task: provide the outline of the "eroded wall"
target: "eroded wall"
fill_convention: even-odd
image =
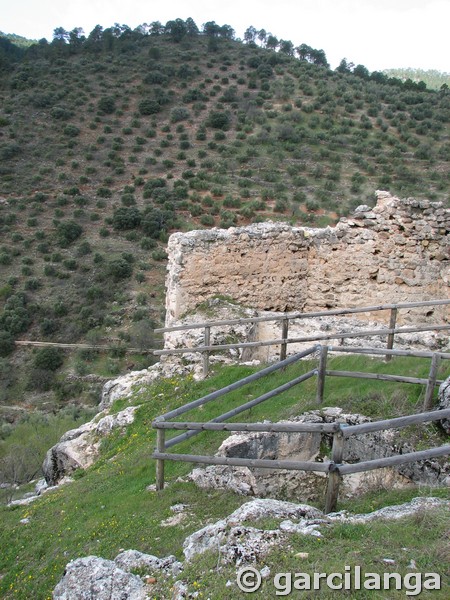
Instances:
[[[282,223],[263,223],[225,230],[216,229],[172,234],[167,245],[169,256],[166,303],[166,324],[170,325],[205,300],[214,296],[226,296],[252,308],[280,311],[305,311],[448,298],[450,282],[450,211],[439,203],[409,199],[401,200],[385,192],[377,192],[377,205],[372,209],[365,206],[358,207],[351,218],[344,218],[333,228],[317,229],[289,226]],[[449,320],[448,308],[437,308],[433,314],[421,308],[420,317]],[[417,320],[417,311],[410,315],[402,311],[401,321]]]

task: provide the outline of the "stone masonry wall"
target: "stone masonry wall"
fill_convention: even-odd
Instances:
[[[343,218],[336,226],[323,229],[292,227],[282,223],[261,223],[227,230],[215,229],[172,234],[168,244],[169,257],[166,302],[166,326],[170,325],[202,302],[214,296],[228,296],[248,307],[273,311],[310,311],[359,306],[448,298],[450,282],[450,210],[443,208],[442,203],[395,198],[386,192],[377,192],[376,207],[359,206],[351,218]],[[426,320],[450,320],[448,306],[433,310],[421,309],[408,314],[402,310],[399,321]]]

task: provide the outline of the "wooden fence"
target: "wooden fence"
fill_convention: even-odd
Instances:
[[[325,341],[329,340],[358,338],[375,336],[386,337],[387,341],[386,349],[390,350],[394,347],[395,334],[450,330],[450,325],[443,324],[420,325],[413,327],[397,327],[398,310],[405,309],[450,305],[450,299],[406,303],[389,304],[305,313],[286,313],[282,315],[242,318],[214,321],[154,329],[154,333],[162,333],[189,330],[203,329],[203,345],[196,347],[190,347],[157,350],[153,353],[158,356],[163,355],[193,353],[203,353],[203,375],[207,375],[209,371],[209,360],[211,352],[242,348],[253,348],[280,345],[280,362],[287,357],[287,344]],[[389,326],[385,328],[359,331],[338,332],[293,338],[289,338],[289,323],[294,320],[322,317],[350,315],[375,312],[389,311]],[[252,324],[269,321],[274,322],[281,322],[281,338],[266,341],[211,345],[211,328],[233,325]],[[391,356],[390,352],[385,352],[386,360],[390,360]]]
[[[48,347],[54,347],[63,349],[76,350],[114,351],[123,351],[124,353],[143,354],[152,354],[156,351],[153,349],[148,349],[128,347],[123,346],[119,343],[115,346],[111,346],[99,344],[69,343],[63,343],[25,340],[15,340],[15,346]]]
[[[434,388],[441,383],[436,377],[440,359],[450,359],[450,353],[415,352],[366,348],[331,347],[316,345],[236,382],[156,418],[152,425],[157,431],[157,447],[152,456],[156,461],[156,490],[164,489],[164,461],[169,460],[214,465],[244,466],[251,468],[264,468],[322,472],[328,475],[325,503],[325,513],[331,512],[336,509],[340,483],[343,475],[429,459],[450,454],[450,444],[428,450],[351,464],[343,464],[345,440],[351,436],[450,418],[450,409],[430,411]],[[316,401],[319,405],[323,402],[326,376],[341,376],[420,384],[426,384],[424,412],[402,417],[350,426],[339,423],[318,424],[304,423],[224,423],[229,419],[309,379],[317,375]],[[255,459],[167,453],[168,449],[203,431],[253,431],[293,433],[298,432],[317,432],[333,434],[333,441],[330,462]],[[318,366],[282,385],[207,422],[170,421],[190,411],[294,363],[311,356],[318,357]],[[365,354],[384,354],[388,352],[390,356],[413,356],[431,359],[429,377],[425,379],[386,374],[327,370],[327,359],[331,351]],[[181,434],[166,440],[166,430],[186,430]]]

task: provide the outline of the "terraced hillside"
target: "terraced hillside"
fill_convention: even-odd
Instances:
[[[73,401],[95,405],[101,380],[86,376],[110,377],[127,368],[145,367],[151,359],[146,354],[124,355],[123,347],[151,348],[153,327],[163,319],[165,244],[171,231],[214,226],[224,227],[270,219],[322,226],[333,223],[360,203],[372,204],[375,188],[389,189],[394,194],[449,202],[450,100],[447,90],[429,91],[425,86],[342,64],[335,72],[328,68],[324,52],[259,35],[245,43],[235,40],[232,27],[206,23],[201,34],[190,20],[131,30],[126,27],[96,28],[86,37],[77,29],[69,33],[56,30],[52,44],[43,40],[24,50],[4,39],[0,45],[0,156],[1,192],[0,209],[2,282],[0,289],[0,403],[55,411]],[[15,339],[101,343],[115,346],[110,352],[13,349]],[[17,413],[3,408],[9,422]]]

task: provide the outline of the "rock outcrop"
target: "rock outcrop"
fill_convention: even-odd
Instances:
[[[227,517],[205,527],[187,537],[183,546],[186,562],[190,562],[205,552],[210,551],[217,553],[220,564],[233,564],[237,566],[254,563],[264,557],[273,547],[287,545],[292,534],[298,533],[320,537],[322,529],[337,523],[354,523],[363,524],[378,520],[394,520],[426,511],[450,507],[450,501],[431,497],[419,497],[405,504],[383,508],[368,514],[351,514],[346,511],[325,515],[316,508],[306,505],[267,499],[258,499],[246,503]],[[54,590],[53,600],[83,600],[94,598],[98,600],[141,600],[153,596],[151,587],[144,582],[149,579],[145,573],[143,579],[128,572],[136,568],[166,577],[174,578],[183,566],[172,557],[161,559],[132,550],[118,554],[114,561],[91,556],[71,561],[66,567],[65,574]],[[199,597],[197,592],[189,596],[188,586],[179,579],[172,584],[172,599]],[[271,529],[261,529],[255,526],[257,521],[268,518],[280,521]]]
[[[318,524],[326,521],[322,512],[308,505],[299,505],[294,503],[269,499],[257,499],[242,506],[226,518],[195,532],[186,539],[183,545],[183,551],[188,561],[197,555],[212,549],[220,552],[223,562],[239,564],[253,562],[262,555],[266,554],[271,547],[279,543],[282,536],[281,530],[260,530],[243,523],[270,517],[283,520],[292,519],[301,521],[302,533],[312,533]]]
[[[148,591],[143,581],[137,576],[125,571],[117,566],[115,562],[94,556],[88,556],[71,561],[66,567],[64,576],[53,591],[53,600],[83,600],[90,598],[97,600],[146,600]]]
[[[116,414],[102,416],[101,412],[91,421],[76,429],[71,430],[65,433],[57,444],[48,450],[43,465],[43,471],[45,479],[48,485],[54,486],[63,478],[79,468],[86,468],[94,462],[98,455],[101,439],[109,434],[112,430],[130,425],[134,419],[134,413],[138,407],[131,406]]]
[[[113,561],[94,556],[83,557],[72,561],[67,565],[63,577],[56,587],[53,593],[53,600],[84,600],[88,599],[103,600],[143,600],[149,598],[150,590],[145,581],[152,575],[168,577],[178,575],[182,569],[182,565],[173,555],[161,559],[155,556],[139,552],[135,550],[128,550],[120,553]],[[132,573],[133,570],[139,570],[144,574],[142,578]]]
[[[133,371],[117,378],[106,382],[103,387],[99,407],[101,411],[109,408],[117,399],[129,397],[135,388],[143,387],[155,381],[161,374],[159,365],[153,365],[152,367],[139,371]]]
[[[199,487],[208,488],[230,489],[243,495],[271,498],[288,499],[305,502],[323,500],[327,479],[325,473],[226,466],[208,466],[194,469],[189,476]],[[312,461],[325,462],[330,461],[332,438],[331,434],[311,433],[240,433],[229,436],[222,444],[217,452],[217,456],[255,459]],[[449,461],[445,458],[430,460],[344,476],[341,493],[350,497],[383,487],[391,489],[419,484],[436,485],[445,484],[450,473]],[[349,437],[345,442],[343,461],[349,463],[386,457],[410,452],[415,450],[408,441],[400,436],[398,430],[387,430],[368,434]],[[331,423],[337,421],[351,426],[370,421],[368,417],[357,414],[346,414],[341,408],[325,408],[306,413],[290,420],[294,422],[317,423]]]

